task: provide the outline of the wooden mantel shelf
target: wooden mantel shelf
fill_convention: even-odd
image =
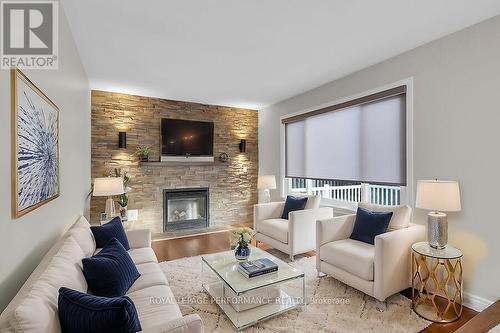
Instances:
[[[192,162],[194,161],[186,162],[177,162],[153,161],[149,161],[147,162],[140,162],[139,165],[144,166],[160,167],[171,166],[222,166],[230,164],[228,163],[224,163],[219,161],[209,162]]]

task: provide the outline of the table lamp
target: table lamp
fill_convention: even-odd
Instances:
[[[428,223],[427,234],[429,245],[434,248],[443,250],[446,246],[448,238],[448,230],[447,215],[443,212],[453,212],[461,210],[461,206],[459,186],[458,182],[454,181],[443,181],[437,180],[419,180],[417,183],[416,208],[431,210],[428,214]]]
[[[270,190],[272,189],[276,189],[276,183],[275,176],[273,175],[264,175],[258,177],[258,181],[257,188],[258,190],[262,190],[263,194],[263,198],[261,202],[266,203],[270,202]]]
[[[104,178],[96,178],[94,181],[93,196],[107,196],[106,205],[105,211],[107,220],[108,219],[112,218],[116,215],[115,204],[112,196],[124,194],[123,178],[119,177],[108,177]]]

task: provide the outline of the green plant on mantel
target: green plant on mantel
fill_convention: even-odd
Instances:
[[[142,161],[147,161],[151,152],[151,148],[148,146],[140,146],[136,149],[135,154],[135,155],[139,157],[141,160]]]

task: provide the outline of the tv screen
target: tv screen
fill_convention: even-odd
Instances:
[[[171,119],[167,119],[163,118],[161,122],[162,148],[162,155],[169,156],[213,156],[213,138],[214,124],[211,122],[191,121],[187,120]]]

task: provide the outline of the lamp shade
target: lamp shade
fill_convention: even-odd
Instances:
[[[120,177],[107,177],[105,178],[96,178],[94,181],[93,196],[110,196],[119,195],[124,193],[123,179]]]
[[[258,177],[258,181],[257,188],[260,190],[272,189],[276,189],[276,180],[274,175],[264,175]]]
[[[448,212],[459,211],[461,210],[460,192],[458,182],[454,181],[428,180],[419,180],[417,184],[416,205],[417,208],[428,209],[428,210]]]

